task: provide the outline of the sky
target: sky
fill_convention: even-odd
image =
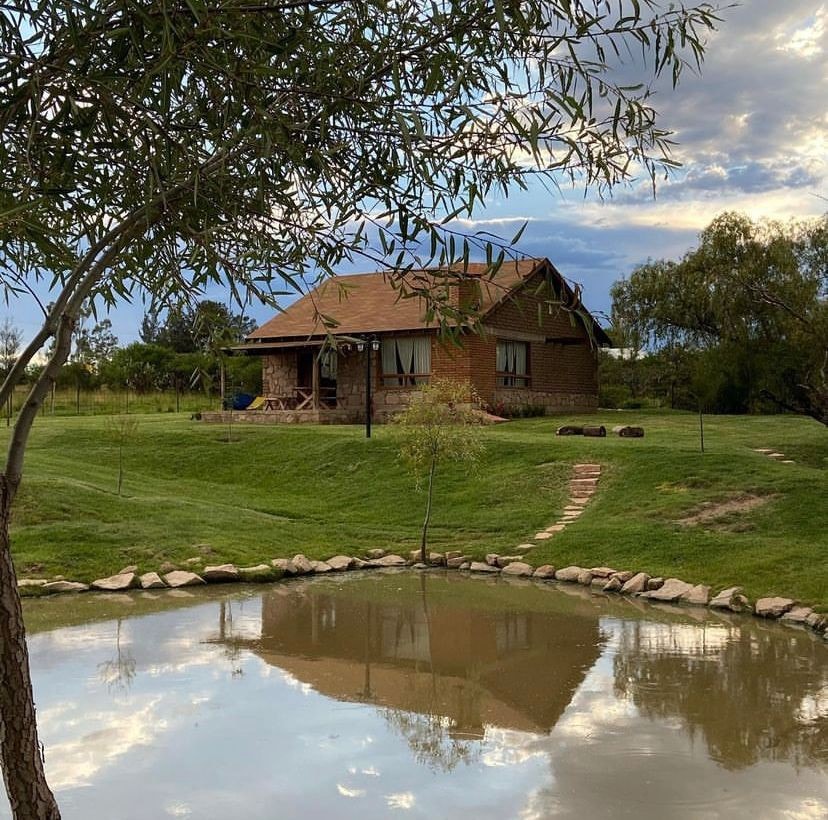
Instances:
[[[677,258],[694,246],[698,232],[722,211],[739,210],[754,218],[792,219],[816,216],[828,212],[828,2],[814,0],[745,0],[740,5],[723,9],[717,31],[710,37],[701,74],[685,73],[677,90],[665,82],[653,99],[662,126],[672,131],[677,142],[673,155],[683,166],[657,185],[655,199],[649,178],[635,180],[602,200],[580,188],[567,188],[551,193],[539,185],[500,201],[493,201],[471,221],[461,223],[464,230],[486,229],[506,238],[513,236],[522,223],[528,223],[518,248],[525,255],[548,257],[567,278],[583,285],[586,306],[600,316],[610,311],[609,287],[648,259]],[[143,304],[121,306],[109,317],[122,344],[137,340]],[[6,314],[29,338],[39,326],[36,306],[20,302],[0,307],[0,322]],[[265,321],[274,312],[269,307],[255,306],[247,311],[258,321]],[[226,299],[225,293],[211,292],[209,298]]]

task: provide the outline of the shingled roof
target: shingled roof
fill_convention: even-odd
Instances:
[[[248,343],[300,341],[325,336],[329,331],[321,317],[330,317],[337,322],[332,331],[338,335],[352,335],[422,330],[436,327],[436,323],[429,324],[425,318],[427,307],[423,299],[417,296],[402,297],[399,287],[392,286],[392,276],[399,283],[399,275],[387,271],[334,277],[327,280],[245,337]],[[548,268],[566,285],[555,268],[547,259],[526,258],[504,263],[493,277],[485,263],[470,263],[465,271],[453,271],[447,276],[434,271],[412,271],[402,277],[409,290],[425,279],[432,279],[441,287],[452,287],[467,277],[479,280],[481,297],[480,312],[483,317],[537,271]],[[455,287],[453,297],[456,305],[457,291]]]
[[[430,326],[425,319],[426,306],[423,300],[416,296],[404,298],[394,286],[389,271],[335,277],[326,281],[249,334],[247,340],[303,339],[327,333],[320,316],[332,317],[338,322],[334,332],[344,335],[426,329]],[[483,263],[470,263],[464,276],[480,279],[482,298],[481,310],[484,315],[501,299],[542,265],[543,259],[522,259],[514,262],[505,262],[494,277],[484,276],[489,268]],[[405,280],[409,286],[429,275],[429,271],[419,271],[406,275]],[[443,286],[458,279],[445,278],[440,280]]]

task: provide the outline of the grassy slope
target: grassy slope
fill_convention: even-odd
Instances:
[[[706,454],[698,453],[697,422],[693,415],[612,411],[589,420],[610,424],[643,422],[648,432],[644,440],[554,438],[555,426],[578,419],[534,419],[485,429],[486,457],[470,478],[462,469],[447,468],[441,473],[432,536],[434,549],[462,549],[478,557],[492,551],[505,553],[554,520],[566,502],[566,484],[574,461],[596,461],[605,465],[598,494],[579,521],[531,553],[533,563],[611,565],[720,585],[738,582],[753,596],[778,592],[828,607],[828,431],[814,422],[790,417],[722,417],[706,419]],[[134,562],[142,571],[202,554],[210,562],[231,561],[244,565],[301,551],[314,558],[379,546],[402,552],[416,547],[423,500],[396,459],[387,429],[379,428],[369,443],[359,427],[258,427],[235,425],[231,444],[225,428],[195,423],[179,416],[141,416],[138,436],[127,446],[124,497],[115,496],[116,451],[105,438],[102,418],[41,419],[35,429],[28,458],[26,480],[13,520],[13,547],[21,575],[45,576],[59,573],[88,581]],[[746,493],[772,496],[761,508],[691,528],[674,523],[704,503]],[[752,451],[754,447],[777,447],[798,463],[785,466]]]

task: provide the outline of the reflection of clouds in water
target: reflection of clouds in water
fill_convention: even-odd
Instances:
[[[165,805],[164,809],[165,813],[173,817],[184,817],[192,814],[192,810],[186,803],[176,802]]]
[[[828,801],[817,799],[805,799],[796,807],[788,810],[783,814],[784,820],[824,820],[828,815]]]
[[[310,684],[301,681],[288,671],[281,670],[281,677],[284,683],[300,692],[306,696],[310,695],[314,690]]]
[[[91,785],[91,780],[99,771],[130,751],[137,746],[147,746],[170,726],[167,721],[157,716],[163,696],[159,695],[150,699],[141,707],[128,714],[113,711],[83,712],[78,704],[58,710],[46,710],[40,714],[40,729],[44,736],[54,735],[65,729],[82,725],[89,730],[81,736],[49,745],[46,763],[47,774],[51,786],[56,789]],[[75,714],[68,717],[73,709]]]
[[[342,797],[355,798],[359,798],[366,795],[366,789],[355,789],[349,788],[341,784],[337,784],[337,790]]]
[[[481,762],[488,767],[499,767],[520,765],[533,758],[545,756],[547,752],[542,746],[540,738],[534,734],[490,726],[485,726],[484,745],[488,748],[481,756]]]
[[[718,622],[685,623],[650,621],[619,621],[612,619],[602,619],[602,626],[610,629],[609,647],[616,652],[629,638],[631,632],[635,632],[636,649],[641,653],[658,654],[673,652],[684,654],[702,655],[721,652],[734,640],[738,640],[740,633],[740,627]]]
[[[389,808],[394,809],[400,809],[407,810],[413,808],[416,802],[415,795],[411,792],[404,792],[400,793],[395,793],[385,796],[386,802]]]
[[[828,683],[820,688],[817,692],[804,696],[801,701],[797,715],[797,720],[802,723],[815,723],[821,720],[828,720]],[[827,810],[825,816],[828,816]]]

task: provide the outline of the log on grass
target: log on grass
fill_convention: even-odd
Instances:
[[[606,437],[606,428],[602,425],[599,426],[585,426],[583,429],[583,435],[589,437]]]
[[[580,426],[569,425],[565,425],[560,427],[556,430],[556,435],[561,436],[583,435],[584,428]]]
[[[644,437],[644,428],[642,427],[625,425],[621,425],[613,428],[613,432],[616,433],[621,437],[630,438],[640,438]]]

